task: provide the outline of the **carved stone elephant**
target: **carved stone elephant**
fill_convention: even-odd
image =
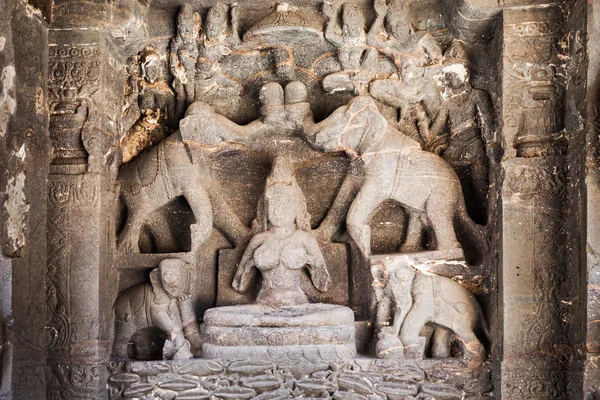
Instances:
[[[486,351],[474,331],[480,328],[487,334],[480,307],[474,296],[452,279],[432,274],[426,274],[414,268],[409,257],[393,255],[370,267],[374,280],[373,286],[377,303],[377,315],[376,319],[378,327],[376,350],[377,356],[383,358],[406,358],[420,359],[424,357],[426,339],[419,335],[426,324],[433,324],[442,330],[434,335],[432,347],[441,347],[448,344],[448,331],[452,332],[463,350],[463,357],[468,361],[471,368],[478,368],[486,358]],[[439,341],[446,340],[445,344]]]
[[[455,221],[465,227],[474,238],[483,239],[483,233],[467,214],[459,179],[450,166],[438,156],[422,150],[417,142],[390,126],[378,110],[374,100],[369,97],[359,96],[351,100],[348,104],[337,109],[327,119],[315,124],[310,114],[304,124],[303,134],[314,147],[326,152],[344,151],[352,159],[360,158],[365,166],[366,175],[363,185],[350,207],[346,220],[348,232],[366,258],[371,255],[369,219],[374,210],[387,199],[399,202],[411,217],[409,223],[408,232],[418,231],[410,225],[421,225],[420,215],[425,215],[427,224],[433,229],[437,250],[460,248],[454,228]]]
[[[193,271],[181,259],[165,259],[150,274],[150,282],[143,283],[132,287],[120,293],[114,305],[115,321],[115,333],[113,349],[114,356],[127,358],[129,345],[134,335],[141,330],[148,328],[157,328],[168,334],[168,339],[165,343],[163,354],[163,359],[189,359],[194,355],[198,356],[201,348],[199,327],[195,315],[191,301],[191,288]]]
[[[247,240],[250,234],[249,229],[239,219],[214,186],[209,171],[208,159],[213,152],[201,143],[192,145],[183,140],[186,118],[191,119],[197,118],[194,112],[204,112],[206,108],[190,107],[181,125],[181,129],[158,144],[145,151],[121,168],[118,177],[120,188],[120,198],[126,209],[125,225],[118,235],[118,247],[120,252],[139,252],[138,242],[142,226],[150,214],[176,197],[183,196],[191,207],[196,223],[191,227],[193,244],[198,247],[205,242],[210,234],[213,224],[222,231],[224,235],[236,245]],[[217,117],[207,113],[207,118]]]

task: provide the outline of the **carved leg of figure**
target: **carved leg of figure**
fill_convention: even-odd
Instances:
[[[477,203],[476,214],[473,219],[478,223],[485,225],[487,221],[487,197],[489,189],[488,169],[486,165],[479,160],[478,160],[469,167],[472,185]]]
[[[457,339],[462,344],[463,350],[463,358],[469,362],[469,369],[474,370],[480,367],[485,360],[486,356],[485,348],[474,333],[470,327],[456,327],[454,332]]]
[[[214,211],[214,224],[236,248],[243,245],[249,241],[251,235],[251,231],[247,226],[243,224],[239,218],[226,201],[217,188],[211,187],[209,194]]]
[[[148,215],[144,212],[139,210],[137,211],[130,211],[127,216],[127,223],[119,234],[117,247],[119,253],[127,253],[132,252],[139,253],[139,239],[144,220],[143,221],[142,215]]]
[[[433,358],[447,358],[451,357],[451,343],[453,339],[453,335],[451,331],[445,328],[438,326],[436,326],[433,333],[431,353]]]
[[[450,202],[446,193],[434,193],[428,200],[426,206],[426,213],[430,224],[434,232],[438,250],[445,250],[449,249],[460,248],[461,246],[457,239],[454,227],[454,215],[456,212],[456,202]],[[462,196],[462,192],[457,194]]]
[[[402,245],[400,251],[403,253],[408,253],[417,252],[422,250],[422,243],[423,225],[421,217],[418,213],[410,212],[412,213],[408,213],[408,224],[405,242]]]
[[[183,328],[184,336],[190,344],[190,350],[195,357],[201,357],[201,338],[199,326],[192,305],[191,299],[185,299],[178,302],[178,305]]]
[[[196,222],[191,226],[192,240],[192,250],[195,250],[205,243],[211,233],[213,224],[213,213],[209,196],[201,183],[198,179],[197,184],[191,185],[183,190],[182,193],[188,202],[193,212]]]
[[[178,79],[174,79],[173,84],[173,88],[176,94],[176,107],[175,114],[178,119],[183,118],[187,104],[186,103],[186,90],[183,83]]]
[[[388,196],[382,193],[384,191],[376,184],[370,184],[366,183],[361,189],[352,203],[347,215],[347,228],[350,235],[357,245],[365,258],[371,256],[371,246],[370,242],[371,236],[371,230],[369,226],[369,218],[372,213]]]
[[[393,304],[392,300],[388,297],[382,297],[378,302],[377,306],[376,319],[376,334],[384,327],[390,325],[392,321],[393,309]]]
[[[363,180],[363,177],[349,172],[346,176],[332,205],[325,217],[318,227],[314,232],[316,237],[324,241],[329,241],[333,239],[333,237],[340,227],[341,223],[346,215],[348,209],[359,190]]]

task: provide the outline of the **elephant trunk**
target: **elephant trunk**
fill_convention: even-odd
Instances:
[[[472,220],[468,214],[462,193],[460,193],[456,207],[456,212],[454,218],[454,222],[458,227],[459,241],[466,250],[466,255],[472,254],[476,254],[475,259],[467,260],[470,264],[474,264],[478,265],[482,263],[483,259],[489,252],[488,233],[486,227],[479,225]]]

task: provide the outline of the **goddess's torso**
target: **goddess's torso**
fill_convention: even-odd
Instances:
[[[266,237],[262,244],[255,250],[253,257],[255,266],[260,270],[263,276],[263,288],[298,288],[300,280],[300,270],[307,263],[309,259],[304,242],[303,232],[298,230],[288,237],[284,238],[279,238],[273,233],[269,232],[265,232]]]

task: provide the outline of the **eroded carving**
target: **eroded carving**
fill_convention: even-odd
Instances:
[[[263,280],[257,299],[258,304],[276,308],[306,304],[308,300],[300,287],[301,270],[306,267],[313,283],[321,291],[326,291],[332,283],[323,256],[316,240],[310,232],[310,218],[306,210],[306,202],[303,194],[294,178],[290,161],[284,158],[277,158],[274,163],[273,170],[267,181],[265,191],[259,206],[264,209],[258,211],[257,221],[261,228],[262,232],[254,236],[248,245],[240,263],[232,286],[239,291],[246,291],[251,284],[255,268],[261,272]]]
[[[421,66],[438,63],[442,58],[442,52],[440,46],[430,33],[422,31],[414,32],[408,14],[408,6],[402,1],[393,1],[387,6],[385,0],[374,0],[376,19],[369,32],[367,39],[368,45],[374,47],[383,54],[391,58],[400,72],[407,65],[413,64]]]
[[[435,233],[435,245],[437,249],[460,248],[454,229],[454,221],[460,223],[476,237],[481,238],[480,229],[467,215],[459,179],[449,165],[436,155],[422,150],[418,143],[390,126],[378,110],[373,100],[365,96],[353,98],[346,106],[340,107],[330,116],[320,123],[305,122],[304,135],[312,145],[326,152],[344,151],[352,158],[360,158],[364,164],[366,177],[362,187],[353,201],[346,218],[348,231],[366,258],[371,254],[369,218],[375,209],[385,200],[392,199],[402,204],[411,211],[411,223],[419,224],[424,216]],[[420,235],[419,229],[412,230],[409,226],[409,231]]]
[[[123,158],[123,162],[128,162],[145,148],[166,138],[171,131],[176,115],[175,95],[165,78],[160,55],[152,47],[148,47],[140,54],[141,80],[136,79],[137,72],[133,72],[131,77],[132,101],[124,119],[134,124],[127,128],[125,134],[120,143]]]
[[[473,295],[453,280],[427,271],[426,265],[408,256],[390,256],[372,266],[371,270],[374,280],[373,286],[377,303],[377,317],[378,329],[376,343],[376,356],[383,358],[406,358],[420,359],[424,358],[426,339],[419,335],[426,324],[434,324],[435,331],[432,340],[433,356],[450,357],[451,334],[454,334],[462,349],[464,359],[468,361],[471,369],[479,368],[487,356],[485,350],[474,331],[482,329],[486,332],[480,307]]]
[[[368,84],[374,77],[373,69],[377,55],[376,51],[367,47],[367,36],[365,30],[365,21],[362,9],[355,4],[348,2],[337,1],[332,4],[324,1],[322,11],[328,20],[326,29],[324,33],[326,39],[338,47],[338,57],[342,70],[331,74],[323,78],[322,84],[325,91],[329,93],[340,91],[350,91],[357,95],[367,95]],[[340,7],[342,7],[342,23],[340,27],[337,22]]]
[[[173,76],[173,86],[177,96],[177,109],[176,116],[182,117],[186,106],[192,103],[195,99],[195,85],[196,63],[199,56],[198,43],[201,27],[201,18],[198,12],[193,12],[189,5],[183,5],[178,14],[177,34],[170,44],[170,51],[169,62],[171,75]]]
[[[141,350],[136,350],[136,346],[144,345],[133,341],[133,336],[141,330],[148,328],[157,328],[168,335],[167,339],[162,350],[162,359],[188,359],[200,355],[200,334],[199,329],[190,299],[193,281],[193,270],[180,259],[165,259],[150,274],[150,282],[141,284],[128,289],[119,295],[114,307],[115,313],[115,326],[114,355],[121,357],[131,356],[138,358],[149,357]]]
[[[228,90],[231,94],[237,95],[238,86],[222,73],[219,63],[223,57],[231,54],[232,46],[239,44],[241,41],[239,34],[239,26],[238,6],[236,2],[231,5],[221,2],[216,2],[208,11],[204,28],[200,36],[200,43],[198,57],[196,63],[196,79],[195,98],[199,99],[204,95],[212,91],[219,91]]]

